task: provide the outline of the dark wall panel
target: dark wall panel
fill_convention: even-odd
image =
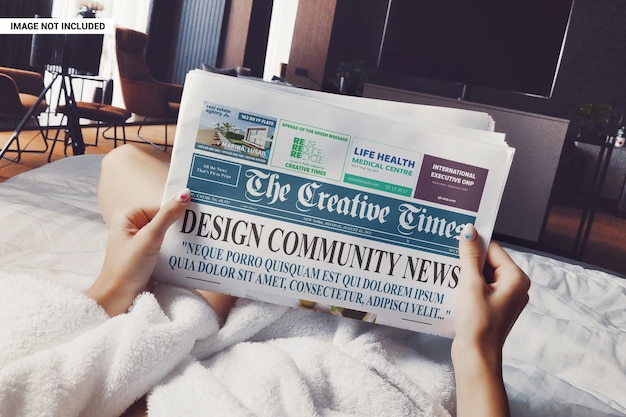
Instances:
[[[31,35],[0,35],[0,66],[4,66],[25,69],[30,69],[29,64],[30,55]],[[50,16],[52,8],[52,0],[23,0],[19,1],[11,0],[0,0],[0,17],[34,17],[36,14],[44,16]]]
[[[222,29],[222,21],[224,14],[226,0],[186,0],[183,5],[178,35],[178,39],[174,61],[172,81],[176,83],[183,83],[186,74],[189,70],[200,68],[204,62],[215,67],[220,43],[220,37]]]

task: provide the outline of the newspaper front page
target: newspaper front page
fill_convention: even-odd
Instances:
[[[514,152],[505,142],[502,134],[492,132],[493,122],[486,114],[314,92],[194,70],[186,78],[164,199],[187,186],[192,192],[192,203],[184,215],[166,234],[154,278],[164,282],[329,313],[453,338],[453,313],[460,270],[457,245],[460,231],[468,223],[474,224],[481,235],[490,238]]]

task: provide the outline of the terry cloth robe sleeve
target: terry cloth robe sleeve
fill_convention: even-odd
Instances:
[[[202,298],[187,290],[163,285],[158,287],[154,294],[144,293],[138,296],[128,313],[110,318],[97,303],[83,294],[44,279],[21,275],[8,275],[0,273],[0,409],[3,417],[16,416],[117,416],[186,358],[198,339],[210,337],[218,332],[218,319],[214,312]]]

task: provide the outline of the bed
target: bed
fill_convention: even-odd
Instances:
[[[513,416],[548,416],[589,417],[626,415],[626,281],[623,277],[518,248],[506,249],[531,278],[530,301],[507,340],[504,352],[504,376]],[[101,155],[84,155],[63,159],[14,177],[0,185],[0,272],[37,275],[79,291],[85,290],[96,276],[102,264],[107,232],[98,212],[96,194]],[[450,382],[451,369],[449,350],[450,340],[335,317],[304,312],[283,316],[280,323],[285,332],[284,339],[297,338],[300,330],[311,333],[315,326],[303,330],[303,323],[316,321],[337,330],[345,322],[356,322],[343,337],[348,345],[355,347],[368,334],[383,334],[385,354],[394,353],[394,360],[386,363],[387,372],[376,371],[387,381],[394,379],[396,390],[401,385],[398,371],[433,382],[429,395],[436,396],[445,409],[432,415],[454,415],[454,397]],[[309,415],[350,415],[330,403],[334,393],[315,396],[307,407],[314,408]],[[231,351],[248,348],[251,341],[262,343],[271,337],[262,329],[240,338],[239,347],[229,347]],[[318,357],[320,366],[330,366],[327,358],[305,355],[310,367],[315,368]],[[228,361],[228,356],[214,355],[211,366],[219,366],[219,360]],[[381,404],[389,412],[377,415],[399,415],[390,404]],[[289,377],[286,372],[281,378],[281,383],[289,385]],[[272,415],[271,406],[258,415]],[[370,398],[372,410],[379,402]],[[351,401],[362,401],[357,396]],[[241,415],[234,411],[229,415]]]

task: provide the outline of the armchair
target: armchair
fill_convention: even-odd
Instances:
[[[147,44],[148,36],[144,33],[124,28],[116,28],[116,51],[122,94],[126,109],[135,114],[144,117],[137,132],[140,139],[158,148],[160,147],[142,136],[140,132],[148,117],[163,120],[165,124],[165,144],[162,150],[166,151],[168,146],[167,123],[177,119],[182,93],[182,86],[180,85],[162,82],[154,79],[151,74],[145,58],[145,49]]]
[[[36,117],[48,108],[45,98],[45,89],[42,75],[36,72],[4,67],[0,67],[0,118],[12,119],[14,127],[14,132],[10,139],[0,151],[0,157],[16,162],[20,161],[22,152],[33,152],[42,153],[47,152],[48,148],[46,137]],[[30,150],[22,149],[19,140],[19,134],[31,117],[36,122],[45,145],[45,150]],[[10,158],[4,155],[8,152],[17,152],[17,158]],[[10,148],[15,142],[15,150]]]

